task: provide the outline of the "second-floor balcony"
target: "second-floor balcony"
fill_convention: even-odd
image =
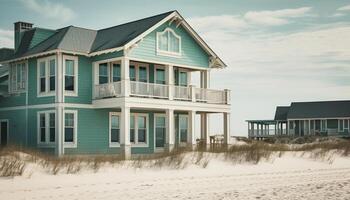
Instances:
[[[187,101],[204,103],[217,104],[230,104],[230,90],[219,90],[204,88],[198,88],[194,86],[182,86],[162,84],[150,83],[146,82],[130,81],[125,81],[123,85],[122,81],[117,82],[95,85],[94,88],[94,99],[100,99],[117,97],[121,97],[125,96],[123,92],[128,91],[129,96],[136,97],[150,98],[163,99],[183,101]]]

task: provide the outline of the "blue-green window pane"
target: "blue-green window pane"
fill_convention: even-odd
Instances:
[[[142,82],[147,82],[147,68],[145,67],[140,66],[139,69],[139,81]]]
[[[187,73],[185,72],[180,72],[179,77],[179,85],[183,86],[187,86]]]
[[[109,83],[108,82],[108,67],[107,63],[103,63],[99,65],[99,84]]]
[[[135,142],[135,116],[130,116],[130,142]]]
[[[65,126],[68,127],[74,127],[74,114],[72,113],[65,113]]]
[[[180,129],[187,129],[188,127],[188,122],[187,117],[180,116],[179,121],[180,125]]]
[[[120,121],[119,116],[113,115],[111,117],[111,127],[114,128],[119,129],[119,128],[120,124],[119,126]]]
[[[111,132],[111,142],[119,142],[120,134],[120,129],[112,129]]]
[[[156,117],[156,127],[165,127],[166,120],[165,117]]]
[[[70,76],[74,76],[74,61],[72,60],[65,60],[65,74]]]
[[[138,127],[139,129],[142,128],[140,129],[146,128],[146,117],[144,116],[139,116],[138,119]]]
[[[74,129],[69,127],[70,128],[65,128],[65,142],[73,142],[74,141],[73,136]]]
[[[120,64],[113,64],[113,82],[115,82],[120,81],[121,77],[121,71]]]
[[[159,40],[158,45],[159,45],[158,48],[163,51],[168,51],[168,32],[164,32],[164,33],[159,35],[158,40]]]
[[[156,69],[156,83],[161,84],[165,84],[165,70],[163,69]]]
[[[180,134],[180,141],[182,142],[186,142],[187,140],[187,130],[185,129],[181,129]]]
[[[50,68],[50,76],[54,76],[55,74],[55,60],[50,60],[49,64]]]
[[[179,53],[179,39],[175,37],[175,35],[171,32],[169,30],[169,51],[177,53]]]
[[[40,64],[40,77],[45,77],[46,73],[45,64],[45,62],[40,62],[39,66]]]
[[[143,143],[147,142],[146,141],[146,129],[138,129],[138,142]]]
[[[136,77],[135,66],[134,65],[130,65],[129,68],[129,76],[131,81],[136,81]]]

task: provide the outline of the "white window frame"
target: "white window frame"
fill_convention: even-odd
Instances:
[[[181,57],[182,52],[181,43],[181,36],[177,35],[175,31],[169,27],[164,30],[165,31],[159,32],[157,32],[156,37],[156,45],[157,55],[160,55],[174,57]],[[175,37],[175,38],[179,39],[179,52],[174,52],[170,51],[169,32],[171,32]],[[159,49],[159,44],[160,40],[159,37],[164,34],[168,34],[167,36],[168,38],[168,42],[167,46],[168,51],[163,50]]]
[[[63,138],[64,148],[77,148],[77,143],[78,143],[77,139],[78,125],[78,111],[76,110],[64,110],[63,128]],[[73,142],[65,142],[65,127],[66,129],[65,122],[65,114],[73,114],[74,117],[72,118],[74,119]]]
[[[37,60],[37,97],[44,97],[51,96],[55,96],[56,92],[57,72],[57,63],[56,56],[51,56],[47,57],[41,58]],[[55,90],[51,91],[50,90],[50,62],[51,60],[55,60]],[[40,70],[40,63],[43,63],[41,62],[45,62],[45,92],[40,92]]]
[[[139,82],[139,70],[140,66],[142,67],[146,67],[147,75],[147,83],[151,82],[150,81],[149,74],[149,64],[145,63],[135,62],[130,62],[129,66],[131,65],[135,66],[135,74],[136,82]]]
[[[78,67],[79,67],[78,62],[78,57],[76,56],[63,55],[63,85],[64,95],[66,96],[70,96],[77,97],[78,95],[78,77],[79,79],[78,70],[79,72]],[[74,91],[66,91],[65,88],[65,84],[66,66],[66,60],[73,60],[74,62]]]
[[[57,139],[57,115],[55,110],[47,110],[43,111],[38,111],[37,114],[37,143],[39,147],[55,147],[55,146]],[[52,113],[56,114],[55,115],[55,142],[50,142],[50,120],[49,118]],[[40,131],[41,131],[40,122],[40,115],[43,114],[45,115],[45,142],[41,142]]]
[[[131,144],[132,147],[148,147],[149,141],[149,115],[146,113],[131,113],[130,116],[134,117],[135,122],[134,125],[134,131],[135,135],[134,138],[134,142],[132,143]],[[143,116],[146,117],[146,142],[138,142],[138,118],[139,116]],[[130,127],[128,133],[130,134]]]
[[[120,147],[120,142],[112,142],[111,139],[111,130],[112,124],[111,122],[112,116],[118,116],[119,118],[119,127],[121,122],[120,118],[121,120],[121,113],[119,112],[110,112],[109,115],[109,147]],[[120,137],[122,133],[121,132],[121,128],[120,126],[119,128],[119,141],[121,137]]]
[[[20,62],[16,62],[9,65],[9,69],[8,88],[9,93],[12,94],[22,93],[27,91],[28,81],[28,63],[27,61],[24,61]],[[21,78],[20,84],[22,85],[21,88],[18,88],[18,79],[19,77],[17,77],[17,67],[18,65],[22,66],[23,63],[24,65],[24,72],[22,67],[20,67],[21,70],[20,75],[20,80]]]
[[[161,150],[165,148],[161,147],[156,147],[156,127],[157,129],[156,122],[156,118],[159,117],[164,117],[165,119],[165,127],[166,131],[168,127],[167,126],[167,118],[166,114],[159,113],[155,113],[157,114],[154,114],[154,127],[153,125],[154,129],[154,149],[157,150]],[[164,140],[166,141],[166,133],[165,136]]]

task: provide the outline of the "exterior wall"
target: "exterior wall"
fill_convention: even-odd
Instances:
[[[155,30],[145,37],[143,39],[138,45],[138,46],[132,49],[129,56],[133,58],[137,58],[147,60],[157,61],[171,63],[175,65],[177,64],[193,66],[208,68],[209,66],[209,56],[197,43],[187,32],[185,29],[180,26],[177,29],[175,24],[173,22],[169,27],[169,22],[166,22]],[[181,43],[182,53],[181,57],[173,57],[157,55],[156,48],[156,36],[157,32],[161,32],[168,27],[172,28],[175,31],[177,35],[181,36]]]
[[[10,145],[15,145],[25,147],[26,143],[26,116],[26,112],[23,108],[23,110],[2,111],[0,111],[0,119],[7,119],[9,122],[9,136],[8,141]]]

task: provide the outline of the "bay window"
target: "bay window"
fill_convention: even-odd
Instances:
[[[132,113],[130,116],[130,142],[136,146],[144,146],[148,144],[148,116],[147,114],[139,113]]]
[[[110,147],[112,147],[119,146],[120,142],[120,113],[110,113],[110,123],[109,134],[110,142],[109,140]]]
[[[26,62],[18,62],[20,63],[16,63],[10,64],[9,69],[9,75],[10,79],[9,84],[10,84],[9,91],[11,93],[20,93],[25,91],[26,89],[27,71],[27,69]]]
[[[64,141],[65,147],[77,147],[77,111],[69,110],[65,111],[64,112]]]
[[[78,94],[78,58],[74,56],[69,56],[65,55],[63,56],[64,64],[64,68],[63,66],[64,72],[64,87],[65,95],[72,96],[77,96]]]
[[[38,119],[38,136],[37,134],[38,140],[38,144],[41,145],[45,145],[54,144],[56,140],[56,124],[55,111],[49,110],[51,111],[42,111],[38,112],[38,116],[37,121]]]
[[[55,91],[56,80],[55,75],[56,77],[56,57],[54,56],[38,59],[38,68],[37,66],[38,72],[38,80],[37,82],[38,86],[37,88],[38,92],[38,96],[51,96],[55,95],[54,91]]]
[[[176,34],[174,30],[170,28],[166,28],[163,32],[158,32],[157,35],[157,54],[159,55],[176,56],[180,56],[181,54],[181,37]]]

